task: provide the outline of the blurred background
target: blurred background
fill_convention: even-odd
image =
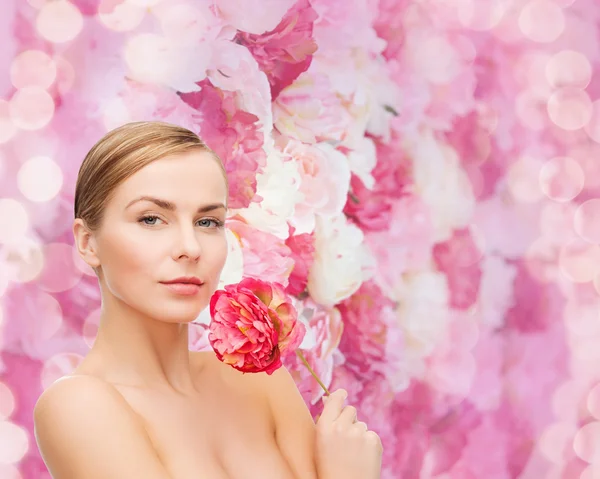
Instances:
[[[329,388],[345,387],[360,416],[383,438],[385,479],[545,479],[600,478],[600,101],[600,2],[591,0],[1,0],[0,78],[0,479],[49,479],[33,437],[32,409],[43,388],[76,366],[95,340],[100,301],[96,277],[75,255],[72,238],[74,184],[80,163],[91,146],[112,128],[133,120],[161,120],[185,126],[198,133],[224,160],[231,184],[230,253],[221,284],[251,276],[284,283],[309,330],[301,349]],[[318,415],[321,390],[295,356],[286,361],[312,413]],[[192,327],[190,349],[207,349],[205,312]]]

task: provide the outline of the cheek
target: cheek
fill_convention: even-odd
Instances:
[[[99,253],[100,260],[105,280],[108,286],[112,289],[130,289],[133,284],[141,285],[140,278],[148,275],[153,270],[152,253],[152,245],[150,244],[143,247],[137,242],[133,240],[132,235],[123,235],[106,238],[100,246]],[[135,277],[136,281],[132,281]]]
[[[227,240],[224,233],[218,237],[211,238],[210,244],[207,245],[205,251],[209,252],[205,256],[204,261],[210,269],[212,274],[219,275],[225,264],[227,258],[228,248]]]

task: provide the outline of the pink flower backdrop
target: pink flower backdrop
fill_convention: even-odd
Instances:
[[[7,0],[2,2],[0,104],[0,478],[48,479],[33,438],[32,409],[42,389],[76,365],[95,339],[100,298],[95,277],[74,255],[71,234],[73,191],[78,167],[88,148],[107,131],[128,121],[157,119],[179,124],[196,131],[224,159],[231,183],[230,254],[221,283],[234,283],[246,276],[281,282],[292,295],[308,332],[301,349],[329,388],[348,388],[351,401],[385,443],[384,478],[495,479],[600,478],[600,102],[600,3],[592,0]],[[287,364],[313,413],[319,414],[321,390],[293,354]],[[192,328],[191,349],[207,349],[206,311]]]

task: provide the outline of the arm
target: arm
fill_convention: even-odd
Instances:
[[[315,463],[315,442],[316,430],[314,421],[291,375],[285,367],[281,367],[269,377],[269,384],[267,388],[270,406],[274,420],[277,444],[282,454],[287,461],[296,479],[317,479],[317,475]]]
[[[112,386],[96,378],[85,376],[74,376],[61,379],[50,386],[40,397],[34,409],[35,437],[43,459],[54,479],[130,479],[134,478],[155,479],[171,479],[158,458],[142,423],[121,395]]]

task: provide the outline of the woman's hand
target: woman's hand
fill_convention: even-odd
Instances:
[[[346,390],[340,389],[332,393],[329,397],[325,398],[325,405],[323,411],[316,424],[317,433],[316,442],[316,462],[319,479],[379,479],[381,471],[382,445],[379,437],[374,431],[369,431],[365,423],[357,421],[357,413],[354,407],[344,405],[347,394]]]

